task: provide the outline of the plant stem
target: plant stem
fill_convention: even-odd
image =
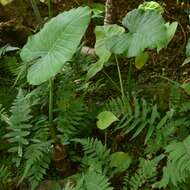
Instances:
[[[120,89],[116,83],[117,82],[113,81],[113,80],[104,70],[103,72],[113,84],[120,92]]]
[[[52,138],[56,143],[57,141],[57,139],[55,130],[53,126],[53,100],[54,96],[53,98],[54,86],[54,82],[53,78],[50,78],[49,81],[49,120],[50,134]]]
[[[107,134],[108,136],[107,131],[105,128],[105,135],[104,144],[107,148]]]
[[[131,81],[132,69],[132,63],[130,60],[129,66],[128,77],[127,82],[128,86],[128,90],[129,100],[131,98],[132,94],[132,85]]]
[[[124,98],[125,97],[123,85],[122,76],[121,78],[121,73],[118,60],[117,55],[115,55],[115,58],[117,66],[118,73],[120,85],[120,87],[122,98]]]
[[[53,142],[58,142],[58,141],[55,130],[53,126],[53,104],[54,100],[53,102],[54,96],[53,97],[54,91],[54,80],[55,79],[51,78],[49,80],[49,120],[50,134],[52,138],[55,141]],[[48,0],[48,15],[49,19],[50,19],[52,15],[51,12],[51,0]]]
[[[53,85],[54,87],[54,82],[52,78],[50,79],[49,80],[49,123],[52,124],[53,124],[53,87],[54,89]]]

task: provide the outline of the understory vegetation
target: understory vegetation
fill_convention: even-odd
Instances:
[[[188,65],[190,61],[190,49],[189,26],[184,26],[177,20],[167,16],[168,10],[163,3],[159,3],[155,1],[141,1],[137,6],[116,22],[114,15],[113,2],[109,0],[105,2],[84,2],[71,9],[56,13],[54,9],[57,1],[44,1],[30,0],[34,17],[37,21],[36,27],[28,37],[24,45],[18,45],[6,43],[1,46],[0,53],[0,182],[0,190],[41,190],[150,190],[154,189],[177,190],[189,190],[190,184],[190,88]],[[172,49],[171,45],[181,34],[184,41],[184,47],[180,50],[182,54],[180,64],[173,75],[161,63],[165,58],[158,59],[159,56],[169,54]],[[181,6],[188,19],[190,12],[188,2],[174,2],[177,6]],[[0,0],[1,6],[7,6],[14,1]],[[46,17],[41,14],[41,6],[46,7]],[[174,57],[169,66],[175,65],[175,54]],[[177,77],[180,70],[184,71],[183,76]]]

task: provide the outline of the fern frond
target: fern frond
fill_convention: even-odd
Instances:
[[[24,92],[20,89],[18,94],[12,105],[11,110],[11,116],[8,118],[4,118],[8,125],[7,129],[8,131],[6,135],[5,136],[12,145],[12,147],[8,150],[11,152],[18,153],[19,157],[22,157],[23,147],[30,143],[29,142],[27,137],[28,137],[30,133],[30,128],[33,126],[29,124],[29,122],[32,117],[30,114],[31,112],[31,106],[28,99],[24,94]]]
[[[105,161],[109,158],[110,152],[110,150],[106,148],[106,146],[102,144],[102,142],[100,140],[92,138],[89,138],[85,139],[74,139],[74,141],[80,143],[83,147],[83,148],[85,155],[89,157],[90,158],[98,158],[100,160],[105,160]]]
[[[50,158],[50,147],[51,143],[50,141],[44,142],[38,140],[34,140],[33,144],[27,147],[24,157],[26,161],[24,169],[23,174],[19,182],[20,184],[23,180],[23,179],[27,177],[31,183],[32,189],[32,190],[36,188],[41,180],[42,180],[44,175],[46,174],[46,170],[49,168]]]
[[[158,150],[163,149],[163,147],[167,146],[169,142],[175,138],[176,138],[175,135],[176,131],[179,131],[180,128],[185,125],[189,126],[189,121],[188,121],[184,118],[180,118],[175,120],[173,115],[171,119],[170,119],[167,113],[161,120],[157,126],[159,128],[155,129],[157,130],[155,136],[152,138],[151,139],[147,145],[145,152],[146,154],[150,153],[152,154],[157,152]]]
[[[29,174],[29,180],[31,184],[31,190],[35,190],[43,179],[46,174],[48,169],[49,169],[50,160],[50,156],[51,155],[47,154],[43,156],[39,161],[34,163]]]
[[[108,110],[112,112],[118,117],[122,115],[131,114],[132,110],[129,102],[127,98],[125,97],[124,99],[120,97],[118,97],[114,99],[113,98],[108,101],[105,106],[106,110]]]
[[[165,128],[167,128],[168,123],[170,123],[174,114],[174,110],[171,109],[171,110],[166,113],[163,117],[161,117],[157,107],[157,105],[148,104],[144,99],[138,99],[134,98],[134,100],[133,104],[131,104],[126,100],[128,99],[123,100],[120,98],[115,98],[117,99],[113,99],[106,104],[106,109],[113,112],[113,113],[117,115],[117,117],[120,117],[120,120],[116,126],[114,130],[115,132],[119,130],[122,135],[132,134],[131,135],[131,140],[137,137],[144,131],[146,131],[145,140],[144,139],[144,144],[148,145],[148,142],[150,142],[151,138],[155,138],[155,137],[160,130],[165,130]]]
[[[62,190],[113,190],[113,188],[111,187],[109,182],[106,176],[100,173],[98,173],[94,171],[88,171],[85,173],[81,174],[81,175],[78,179],[75,186],[69,185],[68,185]]]
[[[176,186],[181,183],[185,183],[188,177],[190,177],[190,136],[189,136],[186,138],[181,142],[172,142],[165,148],[166,152],[168,155],[168,160],[167,165],[163,170],[163,175],[162,180],[156,185],[160,188],[165,187],[171,183],[172,184],[175,186]]]
[[[90,171],[88,172],[84,175],[84,182],[86,189],[91,190],[114,190],[112,189],[114,188],[110,187],[110,183],[109,183],[107,178],[102,174]]]
[[[64,98],[58,102],[58,104],[59,114],[57,119],[58,125],[58,129],[62,136],[63,136],[67,139],[73,138],[75,136],[81,132],[87,125],[87,121],[88,121],[86,108],[84,102],[80,99],[75,99],[77,98],[73,97],[73,94],[68,93],[69,96]]]
[[[110,158],[110,150],[106,148],[106,146],[102,144],[102,143],[100,140],[92,138],[87,138],[89,139],[74,139],[74,141],[80,143],[83,147],[84,153],[84,157],[83,157],[81,162],[83,167],[87,166],[87,168],[90,167],[97,171],[101,171],[101,173],[103,169],[105,173],[106,172],[108,164],[109,164]]]
[[[179,109],[180,113],[183,112],[189,112],[190,110],[190,102],[185,102],[181,104],[180,107],[180,111]]]
[[[50,136],[49,133],[49,123],[46,116],[42,115],[38,117],[36,117],[36,121],[34,121],[34,125],[31,130],[32,136],[31,138],[34,140],[39,140],[44,142],[48,140]]]
[[[160,161],[164,158],[164,155],[161,155],[151,160],[140,159],[139,169],[137,171],[134,176],[133,176],[129,179],[127,175],[123,189],[127,189],[129,188],[131,190],[137,190],[142,187],[147,183],[152,183],[156,181],[157,175],[157,166]]]

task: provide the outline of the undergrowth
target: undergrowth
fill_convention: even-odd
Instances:
[[[166,80],[168,98],[164,97],[167,102],[163,107],[162,97],[156,98],[155,94],[147,95],[147,91],[139,86],[140,80],[133,78],[136,68],[141,69],[146,64],[150,64],[149,58],[154,50],[158,52],[167,46],[172,39],[177,28],[177,22],[171,23],[165,22],[163,15],[164,10],[158,3],[145,3],[127,14],[121,25],[111,25],[97,26],[95,30],[96,36],[95,50],[98,56],[81,53],[83,45],[81,41],[91,20],[91,9],[87,7],[81,7],[62,13],[48,21],[39,32],[31,37],[22,49],[3,47],[0,55],[1,67],[4,72],[2,76],[8,83],[0,85],[0,157],[0,190],[22,189],[25,185],[30,190],[37,190],[46,185],[53,190],[148,190],[154,189],[183,190],[189,189],[190,169],[190,121],[189,82],[181,83],[158,74],[157,80],[160,85]],[[186,50],[186,59],[183,66],[189,62],[190,51],[189,40]],[[128,79],[123,71],[125,69],[124,60],[128,60]],[[49,12],[52,7],[49,0]],[[95,18],[103,18],[98,14]],[[96,9],[103,9],[97,5]],[[16,93],[9,94],[9,90]],[[160,89],[156,86],[157,93]]]

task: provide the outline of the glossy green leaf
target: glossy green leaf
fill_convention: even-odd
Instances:
[[[116,152],[111,154],[111,159],[110,166],[115,168],[118,170],[116,171],[122,172],[128,169],[131,163],[132,163],[132,159],[130,155],[129,157],[129,154],[124,152]]]
[[[169,24],[171,23],[166,23],[165,25],[167,29],[167,31],[168,43],[171,41],[174,36],[177,29],[178,23],[179,22],[172,22],[174,23]]]
[[[147,62],[149,58],[149,54],[146,52],[144,52],[142,53],[135,58],[135,66],[137,69],[141,69]]]
[[[103,69],[104,65],[104,61],[101,59],[99,60],[94,64],[90,65],[89,70],[88,68],[87,79],[88,80],[94,76],[100,71]]]
[[[104,63],[106,63],[109,59],[111,55],[110,51],[107,49],[106,45],[106,41],[108,41],[112,38],[111,37],[118,34],[119,35],[123,33],[124,33],[125,29],[124,28],[117,25],[106,25],[104,26],[97,26],[95,30],[96,38],[95,51],[99,58],[98,62],[90,66],[89,70],[87,74],[87,79],[89,79],[96,75],[97,73],[103,69]]]
[[[118,121],[118,119],[112,112],[108,111],[104,111],[100,113],[97,117],[98,121],[97,122],[97,127],[102,130],[107,129],[110,125],[116,121]]]
[[[129,33],[122,33],[124,34],[113,36],[110,40],[106,41],[107,50],[108,48],[109,50],[109,51],[115,54],[126,54],[127,57],[127,52],[131,44],[132,35]]]
[[[24,62],[30,62],[36,60],[34,64],[29,68],[28,72],[27,79],[29,83],[34,85],[38,85],[46,81],[57,74],[60,71],[64,64],[70,60],[75,52],[87,28],[90,21],[90,17],[91,11],[88,7],[78,7],[80,8],[70,10],[70,11],[60,14],[54,18],[53,18],[47,23],[45,25],[41,31],[35,35],[30,37],[27,43],[23,48],[21,52],[21,57]]]
[[[144,48],[151,48],[149,49],[157,48],[161,44],[165,44],[167,40],[165,22],[161,15],[157,13],[154,11],[146,11],[146,12],[139,10],[135,9],[127,14],[127,15],[123,20],[123,24],[129,31],[132,35],[131,42],[128,51],[128,57],[134,57],[138,55],[146,49]]]

